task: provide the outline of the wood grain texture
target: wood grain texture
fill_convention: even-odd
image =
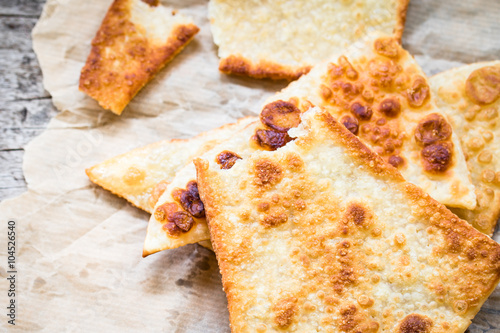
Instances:
[[[38,0],[0,1],[0,78],[0,140],[0,201],[20,194],[27,189],[22,170],[23,147],[33,138],[43,132],[48,122],[57,112],[52,103],[50,96],[44,89],[42,83],[42,74],[35,55],[32,49],[31,32],[41,13],[44,1]]]

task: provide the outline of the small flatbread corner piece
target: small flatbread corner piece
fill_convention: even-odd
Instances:
[[[119,115],[134,96],[169,62],[191,41],[199,29],[190,19],[166,7],[158,5],[158,0],[115,0],[110,7],[92,43],[91,51],[81,73],[79,85],[80,90],[99,102],[102,107]]]
[[[181,169],[175,175],[157,201],[149,222],[143,249],[144,257],[163,250],[176,248],[188,244],[209,240],[210,236],[205,217],[204,206],[199,196],[196,178],[196,170],[191,160]],[[229,168],[239,159],[244,158],[256,149],[256,145],[250,144],[252,135],[258,122],[257,120],[241,128],[230,137],[203,154],[203,158],[215,161],[222,167]]]
[[[214,42],[219,46],[220,68],[223,73],[242,75],[260,79],[264,78],[293,80],[308,72],[316,64],[327,58],[332,54],[344,49],[371,31],[379,31],[400,39],[403,32],[407,8],[409,0],[391,0],[383,1],[361,0],[344,1],[306,0],[291,1],[255,0],[242,1],[236,0],[209,0],[209,16]]]
[[[412,56],[394,38],[375,32],[364,39],[353,44],[341,55],[336,55],[316,66],[308,73],[266,101],[260,117],[264,127],[257,133],[261,144],[273,148],[267,141],[286,132],[288,128],[296,126],[300,120],[298,114],[305,111],[312,105],[323,107],[342,123],[364,143],[399,170],[405,179],[420,187],[438,201],[448,206],[475,209],[476,201],[474,189],[458,137],[448,122],[444,113],[437,105],[425,74]]]
[[[464,332],[500,279],[500,245],[459,218],[416,186],[405,181],[397,171],[372,152],[330,115],[315,108],[306,113],[299,128],[291,133],[296,139],[276,151],[257,151],[249,158],[237,161],[230,169],[222,169],[216,163],[198,158],[194,160],[198,174],[198,185],[206,210],[212,243],[216,253],[228,302],[232,332],[280,332],[284,330],[298,332]]]
[[[460,209],[451,209],[459,216],[468,221],[479,230],[487,234],[492,235],[500,215],[500,74],[500,60],[486,63],[479,63],[461,67],[444,72],[434,76],[430,80],[431,87],[437,97],[438,106],[447,114],[450,121],[460,140],[467,161],[467,165],[472,177],[472,181],[476,188],[477,206],[474,210]]]
[[[256,117],[245,117],[234,123],[224,125],[218,128],[207,131],[188,139],[175,139],[156,142],[109,159],[86,170],[87,175],[92,182],[117,195],[124,198],[137,207],[151,213],[157,201],[176,174],[180,170],[196,156],[200,156],[217,145],[239,132],[249,124],[256,121]]]

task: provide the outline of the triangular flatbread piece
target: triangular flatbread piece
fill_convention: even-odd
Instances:
[[[115,0],[109,9],[92,43],[92,48],[86,63],[81,72],[79,89],[98,101],[103,108],[108,109],[115,113],[120,114],[133,97],[170,61],[190,42],[199,29],[190,19],[170,9],[159,5],[157,0],[150,1],[132,0]]]
[[[232,332],[277,332],[282,330],[300,332],[464,332],[500,279],[500,245],[459,218],[419,188],[403,179],[398,171],[374,153],[327,112],[314,108],[302,116],[302,125],[289,133],[296,140],[275,151],[257,151],[248,158],[236,161],[232,168],[225,170],[211,160],[195,159],[200,193],[205,205],[212,241],[217,257],[227,298]]]
[[[175,175],[157,202],[149,222],[143,250],[143,257],[167,249],[176,248],[187,244],[194,243],[210,239],[205,217],[204,207],[199,197],[196,180],[196,171],[192,160],[180,169]],[[247,156],[258,147],[251,145],[251,137],[257,125],[257,120],[244,128],[240,127],[239,131],[204,154],[199,156],[203,156],[212,160],[217,160],[227,167],[243,156]],[[231,154],[237,150],[238,154]]]
[[[298,123],[300,113],[315,105],[325,108],[373,150],[398,169],[406,179],[422,188],[438,201],[449,206],[473,209],[476,204],[474,190],[459,141],[442,110],[436,106],[434,96],[431,92],[426,76],[411,55],[399,45],[395,39],[390,37],[380,37],[356,43],[343,55],[317,66],[307,75],[292,83],[286,88],[268,100],[261,114],[261,120],[266,126],[258,132],[264,146],[272,148],[266,135],[273,138]]]
[[[213,0],[209,1],[209,15],[214,42],[219,46],[220,63],[219,68],[223,73],[249,76],[255,78],[288,79],[293,80],[306,73],[315,65],[328,58],[335,52],[346,48],[372,31],[379,31],[400,39],[403,32],[407,8],[409,0],[368,1],[364,0],[335,1],[315,0],[281,1],[258,1]]]
[[[452,209],[456,214],[469,222],[479,230],[487,234],[492,235],[500,215],[500,75],[500,61],[485,63],[478,63],[450,70],[430,78],[431,87],[437,97],[437,103],[448,116],[453,127],[459,137],[476,190],[477,202],[477,208],[472,210],[460,209]]]
[[[240,144],[215,148],[204,157],[211,161],[216,160],[220,152],[226,150],[244,159],[252,150],[275,149],[290,141],[286,131],[300,122],[300,115],[314,104],[323,106],[367,143],[387,161],[397,166],[405,178],[422,187],[437,200],[445,204],[472,208],[476,206],[474,190],[458,139],[442,114],[435,104],[425,75],[411,56],[394,39],[376,34],[369,39],[352,45],[347,51],[345,56],[334,56],[333,61],[320,64],[311,71],[268,100],[261,113],[261,122],[252,134],[239,133],[231,139]],[[168,221],[169,215],[162,210],[158,215],[153,214],[148,228],[155,228],[154,236],[147,232],[144,255],[207,239],[210,234],[200,232],[202,228],[186,229],[181,232],[169,232]],[[182,210],[178,200],[172,200],[172,192],[176,189],[171,187],[159,199],[156,207],[172,205]],[[194,169],[189,166],[179,184],[185,189],[188,182],[195,180]],[[431,125],[435,119],[443,128],[428,137],[425,122],[430,119]],[[415,133],[418,126],[423,127],[420,143],[416,141]],[[197,225],[203,223],[204,219],[191,216]],[[355,108],[351,107],[356,103],[360,106]],[[422,157],[424,151],[429,153]]]
[[[236,122],[200,134],[192,138],[184,139],[165,140],[148,145],[109,159],[86,170],[87,174],[91,181],[119,196],[124,198],[137,207],[151,213],[156,202],[176,173],[188,163],[192,164],[192,160],[195,156],[199,156],[230,137],[257,119],[254,117],[245,117]]]

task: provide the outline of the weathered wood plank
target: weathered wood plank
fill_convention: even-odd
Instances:
[[[19,149],[17,150],[4,150],[0,151],[0,200],[15,196],[20,194],[26,190],[26,184],[21,167],[22,163],[22,158],[25,150]]]
[[[0,3],[0,16],[9,16],[32,17],[39,17],[41,13],[45,0],[2,0]]]
[[[9,18],[0,19],[0,78],[0,90],[2,93],[0,96],[0,101],[10,101],[20,99],[27,99],[45,97],[50,96],[44,89],[42,83],[42,74],[35,55],[32,49],[31,36],[31,31],[36,23],[36,18]]]
[[[22,170],[23,148],[31,139],[42,133],[51,117],[57,113],[48,94],[44,89],[42,83],[42,74],[35,55],[32,49],[31,32],[42,10],[45,0],[18,0],[14,1],[0,1],[0,79],[0,131],[0,200],[16,196],[26,190],[26,183],[24,179]]]

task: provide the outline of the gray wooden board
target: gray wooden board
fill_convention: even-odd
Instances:
[[[41,13],[44,1],[40,0],[0,0],[0,7],[0,200],[16,196],[26,190],[26,183],[23,176],[22,167],[23,147],[34,137],[43,132],[48,122],[57,112],[52,103],[49,94],[43,89],[42,80],[42,74],[31,44],[31,31]]]

